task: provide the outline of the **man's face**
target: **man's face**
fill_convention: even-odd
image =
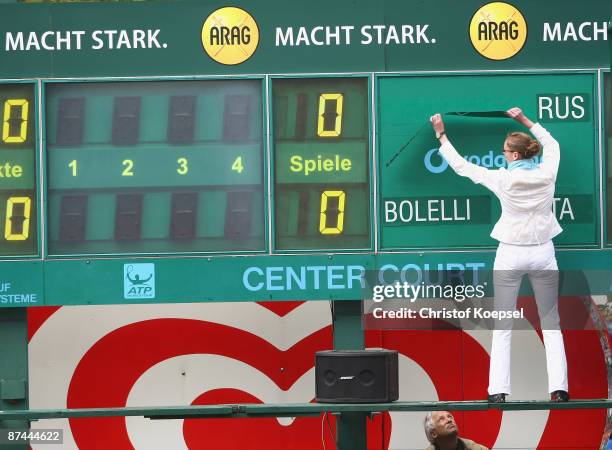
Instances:
[[[446,411],[440,411],[432,413],[432,419],[434,423],[435,427],[433,433],[434,438],[449,436],[453,435],[457,435],[458,429],[453,416],[450,412]]]

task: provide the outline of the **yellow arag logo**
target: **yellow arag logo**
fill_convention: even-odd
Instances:
[[[470,38],[473,46],[478,53],[491,60],[504,60],[512,57],[520,51],[524,45],[527,37],[527,24],[524,17],[518,9],[509,4],[501,2],[495,2],[484,5],[472,17],[469,30]]]
[[[250,58],[257,48],[259,41],[259,30],[254,18],[247,12],[237,7],[225,7],[217,10],[208,16],[202,27],[201,38],[204,49],[213,60],[226,65],[235,65],[243,62]]]

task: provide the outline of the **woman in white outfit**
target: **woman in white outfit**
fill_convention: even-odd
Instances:
[[[484,186],[493,192],[500,200],[502,212],[490,235],[499,242],[494,265],[494,310],[514,310],[522,277],[528,275],[536,298],[546,352],[549,391],[553,402],[569,401],[566,359],[558,312],[558,270],[552,238],[562,231],[552,211],[555,184],[560,158],[559,144],[539,123],[535,124],[524,115],[521,109],[516,107],[507,111],[507,115],[529,129],[536,139],[523,132],[509,133],[504,142],[503,152],[508,165],[507,169],[490,170],[468,162],[460,156],[447,137],[441,115],[437,114],[430,118],[434,130],[441,144],[440,152],[456,173]],[[491,350],[488,395],[489,402],[505,402],[505,397],[510,394],[510,358],[512,319],[496,321]],[[543,161],[538,165],[533,159],[540,151],[542,146],[544,151]]]

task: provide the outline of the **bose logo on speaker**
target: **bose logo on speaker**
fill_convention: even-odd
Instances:
[[[351,380],[357,377],[353,376],[342,376],[338,379],[343,380]]]

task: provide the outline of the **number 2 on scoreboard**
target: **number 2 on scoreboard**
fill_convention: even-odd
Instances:
[[[134,176],[134,174],[133,170],[134,164],[133,160],[128,159],[124,160],[123,160],[122,164],[124,168],[122,172],[122,176],[126,177],[129,176]]]

